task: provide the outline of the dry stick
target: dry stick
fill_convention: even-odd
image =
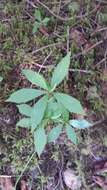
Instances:
[[[62,21],[66,21],[64,22],[69,21],[73,19],[74,19],[74,17],[66,18],[64,18],[56,14],[52,11],[50,11],[52,10],[43,3],[38,0],[36,0],[37,3],[43,7],[52,15],[58,19]],[[76,16],[76,18],[81,18],[86,17],[93,13],[98,9],[99,5],[97,6],[91,11],[87,14],[87,13],[83,15],[79,16]],[[27,0],[27,1],[28,1],[29,0]]]
[[[104,58],[96,64],[95,67],[99,66],[101,64],[106,61],[107,58]]]
[[[102,0],[96,0],[97,2],[107,4],[107,1],[105,0],[106,1]]]
[[[107,30],[107,27],[102,28],[96,29],[92,34],[91,32],[91,36],[95,35],[97,33],[102,31]]]
[[[43,50],[47,48],[53,47],[57,45],[61,45],[62,43],[61,42],[57,42],[57,43],[50,44],[39,48],[39,49],[33,51],[32,54],[38,53],[38,52]]]
[[[69,36],[70,32],[70,29],[68,25],[67,30],[67,52],[69,52],[70,39],[70,34]]]
[[[107,67],[106,61],[107,59],[107,47],[104,55],[105,59],[104,63],[105,61],[105,70]]]
[[[38,8],[34,3],[29,0],[26,0],[26,2],[34,8]]]
[[[59,2],[47,2],[44,4],[51,5],[56,5],[61,3]],[[63,0],[62,4],[63,3],[70,3],[72,1],[70,0],[64,0],[66,1]]]
[[[58,16],[60,13],[60,12],[62,0],[60,0],[59,5],[58,12]],[[54,29],[54,33],[56,31],[57,25],[57,19],[56,21]]]
[[[41,70],[44,66],[44,65],[50,56],[51,56],[52,52],[51,50],[50,52],[44,60],[40,68],[39,69],[38,73],[40,73]],[[47,67],[45,67],[45,68],[46,68]]]
[[[100,41],[93,45],[89,48],[87,50],[83,50],[85,51],[79,53],[72,56],[71,59],[75,59],[82,55],[84,55],[90,51],[90,50],[103,43],[102,39],[101,41]],[[94,73],[92,71],[77,69],[69,69],[70,71],[75,72],[80,72],[92,74]],[[31,53],[34,53],[44,49],[52,46],[56,44],[51,44],[46,46],[39,48],[41,49],[35,50],[36,51]],[[41,68],[41,67],[44,68],[50,68],[51,66],[51,68],[55,66],[51,65],[47,66],[42,66],[38,64],[36,64],[37,66]],[[102,61],[105,61],[105,57],[104,60]],[[98,64],[100,64],[99,62]]]
[[[98,46],[104,42],[103,40],[99,41],[98,42],[94,44],[90,47],[87,49],[83,50],[83,55],[87,53],[91,50],[95,48],[97,46]]]
[[[14,190],[16,190],[17,185],[23,175],[23,174],[27,168],[28,166],[35,154],[35,152],[33,152],[31,156],[29,156],[28,160],[24,168],[18,178],[16,182]]]
[[[34,18],[26,9],[25,12],[29,17],[30,18],[33,20],[34,20]]]
[[[66,21],[64,22],[69,21],[73,19],[74,19],[74,17],[66,18],[64,18],[56,14],[52,11],[51,10],[50,8],[45,5],[45,4],[38,0],[36,0],[37,3],[43,7],[52,15],[58,19],[62,21]],[[81,19],[88,16],[93,13],[96,12],[99,6],[100,5],[97,6],[91,11],[90,12],[80,16],[76,16],[76,18],[81,18]],[[26,2],[30,4],[32,7],[37,8],[37,7],[34,3],[29,0],[26,0]]]
[[[74,72],[78,72],[90,74],[93,74],[93,71],[88,70],[90,71],[86,70],[76,69],[69,69],[69,71]]]
[[[11,178],[13,176],[5,175],[0,175],[0,178]]]

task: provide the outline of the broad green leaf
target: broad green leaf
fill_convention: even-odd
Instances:
[[[38,155],[39,156],[40,156],[44,149],[47,142],[47,137],[45,133],[45,131],[43,127],[39,127],[34,133],[34,139],[35,149]]]
[[[75,128],[79,129],[83,129],[91,127],[93,125],[91,123],[84,119],[76,120],[78,119],[74,119],[69,121],[70,125],[74,127]]]
[[[41,22],[42,18],[41,17],[41,13],[39,9],[36,9],[34,15],[36,20],[37,20]]]
[[[50,18],[47,17],[43,19],[42,22],[46,27],[48,23],[50,19]]]
[[[57,101],[63,105],[69,112],[79,114],[85,114],[85,113],[79,101],[75,98],[66,94],[62,93],[54,93],[54,95]]]
[[[0,83],[3,79],[4,78],[0,76]]]
[[[38,101],[36,103],[33,108],[31,115],[31,123],[32,131],[35,130],[35,129],[41,122],[44,116],[47,105],[48,98],[49,97],[45,96],[43,97]]]
[[[39,22],[35,21],[32,32],[33,32],[34,35],[36,32],[37,32],[41,25]]]
[[[60,117],[61,115],[61,109],[60,109],[58,104],[55,99],[51,98],[48,102],[46,114],[46,118],[53,119],[54,120]]]
[[[53,73],[52,80],[51,79],[51,84],[52,88],[55,86],[59,85],[62,81],[68,74],[69,67],[70,63],[70,57],[71,53],[70,52],[63,58],[62,59],[58,65],[56,67]]]
[[[26,116],[29,116],[30,117],[32,109],[32,107],[26,104],[20,104],[22,105],[17,105],[18,108],[20,113]]]
[[[77,138],[76,134],[74,130],[70,125],[66,125],[66,132],[69,140],[75,144],[77,144]]]
[[[48,137],[48,142],[50,143],[51,142],[55,142],[57,138],[58,138],[61,133],[62,129],[62,126],[60,125],[56,127],[55,127],[49,132]]]
[[[63,120],[63,121],[68,122],[69,118],[69,112],[58,100],[58,107],[60,108]]]
[[[41,87],[42,88],[46,90],[48,90],[48,87],[45,80],[43,76],[38,73],[28,69],[23,70],[22,72],[26,77],[32,84],[36,84],[36,85]]]
[[[16,126],[19,126],[25,128],[30,128],[30,118],[23,118],[17,122]]]
[[[21,103],[25,103],[30,101],[46,93],[45,92],[45,91],[33,89],[28,88],[25,88],[18,90],[10,95],[10,96],[6,101],[6,102]]]

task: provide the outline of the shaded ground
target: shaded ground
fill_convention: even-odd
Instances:
[[[21,74],[21,68],[30,68],[37,71],[41,68],[41,72],[48,78],[50,76],[52,69],[62,56],[66,54],[68,47],[72,53],[71,62],[68,80],[64,82],[61,87],[61,90],[69,93],[78,98],[82,103],[85,109],[87,109],[87,116],[90,121],[98,121],[98,123],[92,128],[82,131],[77,131],[78,137],[80,142],[77,147],[68,142],[64,134],[58,139],[55,145],[48,145],[40,159],[35,155],[26,170],[24,175],[32,189],[42,190],[66,190],[67,188],[64,182],[63,174],[65,170],[69,168],[74,171],[75,175],[81,177],[81,190],[91,190],[105,188],[105,178],[107,178],[107,165],[105,166],[107,159],[107,86],[107,30],[107,5],[106,1],[94,0],[92,3],[90,0],[86,1],[75,1],[78,3],[71,3],[74,1],[59,1],[55,0],[50,2],[49,0],[42,1],[13,1],[11,0],[5,1],[0,0],[0,74],[4,79],[0,87],[0,158],[0,173],[3,175],[9,175],[14,176],[13,182],[23,169],[23,167],[27,161],[28,157],[32,154],[33,148],[33,140],[29,132],[25,129],[17,129],[15,125],[20,116],[15,106],[15,105],[5,103],[5,99],[16,89],[27,86],[29,85]],[[46,16],[50,18],[50,20],[47,27],[41,27],[36,34],[32,34],[33,25],[35,20],[34,15],[35,7],[39,7],[41,11],[43,18]],[[99,179],[97,178],[103,176],[104,177]]]

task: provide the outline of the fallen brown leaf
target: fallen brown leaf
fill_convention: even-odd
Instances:
[[[13,190],[13,188],[14,188],[11,180],[11,176],[0,176],[0,185],[3,190]]]

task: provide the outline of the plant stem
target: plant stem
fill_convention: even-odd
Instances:
[[[14,190],[16,190],[17,185],[23,174],[27,168],[30,162],[35,154],[35,152],[33,152],[31,156],[30,155],[26,164],[18,178],[15,184]]]

